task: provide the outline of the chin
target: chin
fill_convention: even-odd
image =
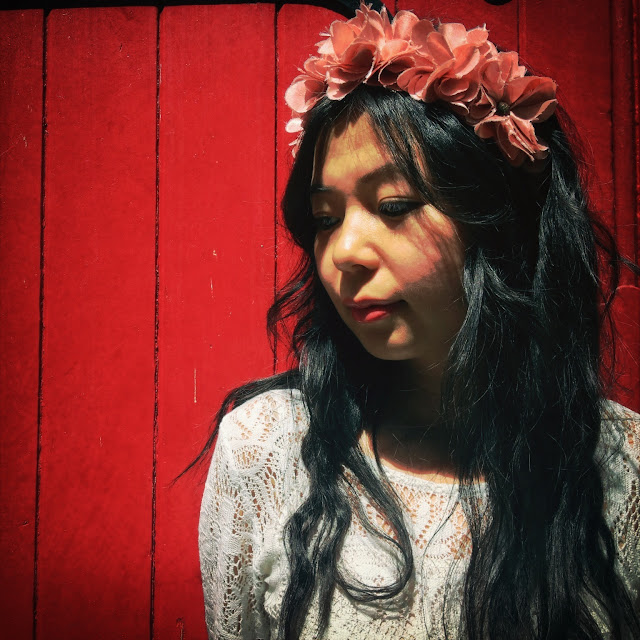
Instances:
[[[391,361],[398,361],[414,359],[417,355],[414,348],[410,345],[405,343],[395,343],[387,341],[386,343],[379,342],[375,342],[371,340],[363,340],[359,339],[362,346],[368,353],[377,359]]]

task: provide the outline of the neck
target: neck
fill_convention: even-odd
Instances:
[[[386,390],[385,402],[380,409],[376,432],[378,450],[381,460],[394,467],[415,475],[424,475],[450,483],[455,477],[455,470],[451,460],[449,433],[441,421],[440,408],[440,390],[442,378],[442,367],[421,368],[414,363],[390,363],[385,378],[394,381],[392,388]]]
[[[404,427],[409,428],[413,426],[418,427],[422,430],[426,427],[434,427],[439,422],[440,414],[440,402],[443,365],[425,367],[413,362],[404,362],[391,363],[388,372],[388,379],[393,381],[393,385],[387,389],[387,396],[382,409],[383,422],[394,422],[397,428]]]

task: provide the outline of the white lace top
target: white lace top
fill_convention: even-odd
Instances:
[[[308,475],[298,455],[308,420],[298,391],[279,390],[262,394],[235,409],[223,419],[203,496],[199,533],[200,557],[208,632],[211,639],[268,639],[276,636],[277,623],[289,569],[284,547],[283,527],[308,492]],[[465,572],[471,545],[456,485],[438,483],[385,467],[387,475],[406,506],[407,524],[412,539],[415,569],[408,585],[396,599],[366,604],[355,602],[338,587],[334,593],[328,630],[323,637],[332,640],[388,639],[401,640],[443,639],[443,616],[450,632],[459,628],[461,580]],[[607,403],[599,456],[602,461],[606,496],[606,516],[618,545],[620,573],[635,599],[640,588],[640,481],[640,416],[614,403]],[[366,532],[355,514],[341,552],[340,565],[349,575],[369,585],[389,584],[397,576],[396,561],[388,545]],[[315,638],[318,607],[312,604],[301,638]],[[371,520],[384,527],[385,523],[364,497],[360,496]]]

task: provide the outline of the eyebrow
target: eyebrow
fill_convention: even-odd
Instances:
[[[356,182],[356,190],[367,184],[373,182],[378,182],[387,179],[391,179],[399,177],[406,180],[404,175],[394,163],[387,163],[362,176]],[[310,190],[311,195],[319,193],[326,193],[335,191],[334,188],[325,186],[321,183],[312,183]]]

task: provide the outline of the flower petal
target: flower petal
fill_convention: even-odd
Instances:
[[[420,100],[424,100],[426,95],[426,90],[428,81],[431,74],[431,69],[424,67],[412,67],[399,75],[397,83],[400,89],[406,91],[415,99]]]
[[[356,37],[356,34],[352,28],[346,23],[339,21],[335,21],[330,27],[332,47],[336,57],[341,57]]]
[[[489,97],[483,87],[481,85],[475,99],[471,100],[468,106],[468,113],[465,119],[468,124],[474,125],[494,114],[495,112],[496,103]]]
[[[464,25],[457,23],[442,23],[438,29],[438,33],[443,36],[451,50],[468,43],[467,34],[467,30]]]
[[[524,76],[525,68],[518,65],[518,55],[514,52],[502,52],[484,64],[481,71],[481,78],[482,84],[487,93],[497,102],[505,100],[510,104],[512,103],[510,99],[505,97],[505,85],[514,79]]]
[[[393,39],[401,39],[409,42],[411,37],[412,31],[414,27],[419,21],[416,15],[411,11],[401,10],[396,15],[392,23],[393,33]]]
[[[414,58],[410,55],[394,58],[377,69],[377,76],[379,81],[382,86],[395,89],[400,89],[398,82],[399,77],[404,71],[413,67]]]
[[[329,99],[334,100],[339,100],[343,98],[351,92],[362,83],[360,79],[355,81],[350,81],[339,83],[332,83],[328,85],[326,94]]]
[[[424,49],[426,50],[427,45],[430,35],[435,32],[435,28],[430,20],[420,20],[414,24],[411,33],[411,41],[413,45],[417,46],[420,50]]]
[[[456,101],[467,102],[478,93],[478,84],[466,78],[444,77],[435,90],[436,95],[440,98],[448,102],[452,102]]]
[[[302,118],[292,118],[287,122],[285,126],[285,130],[289,133],[300,133],[303,129],[302,122]]]
[[[335,53],[331,37],[329,37],[321,41],[316,44],[317,50],[320,55],[326,57],[334,57]]]
[[[433,32],[429,37],[425,45],[423,53],[429,56],[438,64],[443,64],[452,59],[454,56],[449,44],[444,35],[438,32]]]
[[[523,78],[517,78],[509,82],[505,87],[505,99],[511,106],[512,111],[516,112],[518,117],[536,122],[545,120],[552,115],[556,105],[556,84],[552,79],[532,76],[527,76]]]
[[[495,138],[501,150],[511,164],[518,167],[527,159],[531,161],[542,159],[547,156],[548,148],[537,140],[533,125],[527,120],[523,120],[511,114],[507,116],[491,116],[478,123],[474,128],[476,133],[482,138]]]
[[[383,6],[379,14],[384,36],[387,39],[393,39],[393,29],[389,19],[386,7]]]
[[[298,75],[285,92],[285,100],[289,107],[297,113],[304,113],[311,109],[324,93],[325,83],[306,75]]]
[[[318,58],[312,56],[305,61],[304,66],[303,64],[305,73],[313,78],[320,80],[324,80],[326,74],[327,62],[324,58]]]
[[[449,74],[454,77],[460,78],[470,74],[477,68],[480,61],[480,55],[478,49],[471,46],[467,45],[456,49],[455,62],[450,69]]]
[[[486,43],[488,36],[488,32],[486,28],[482,27],[476,27],[476,28],[469,30],[466,35],[466,42],[476,47],[480,47]]]

